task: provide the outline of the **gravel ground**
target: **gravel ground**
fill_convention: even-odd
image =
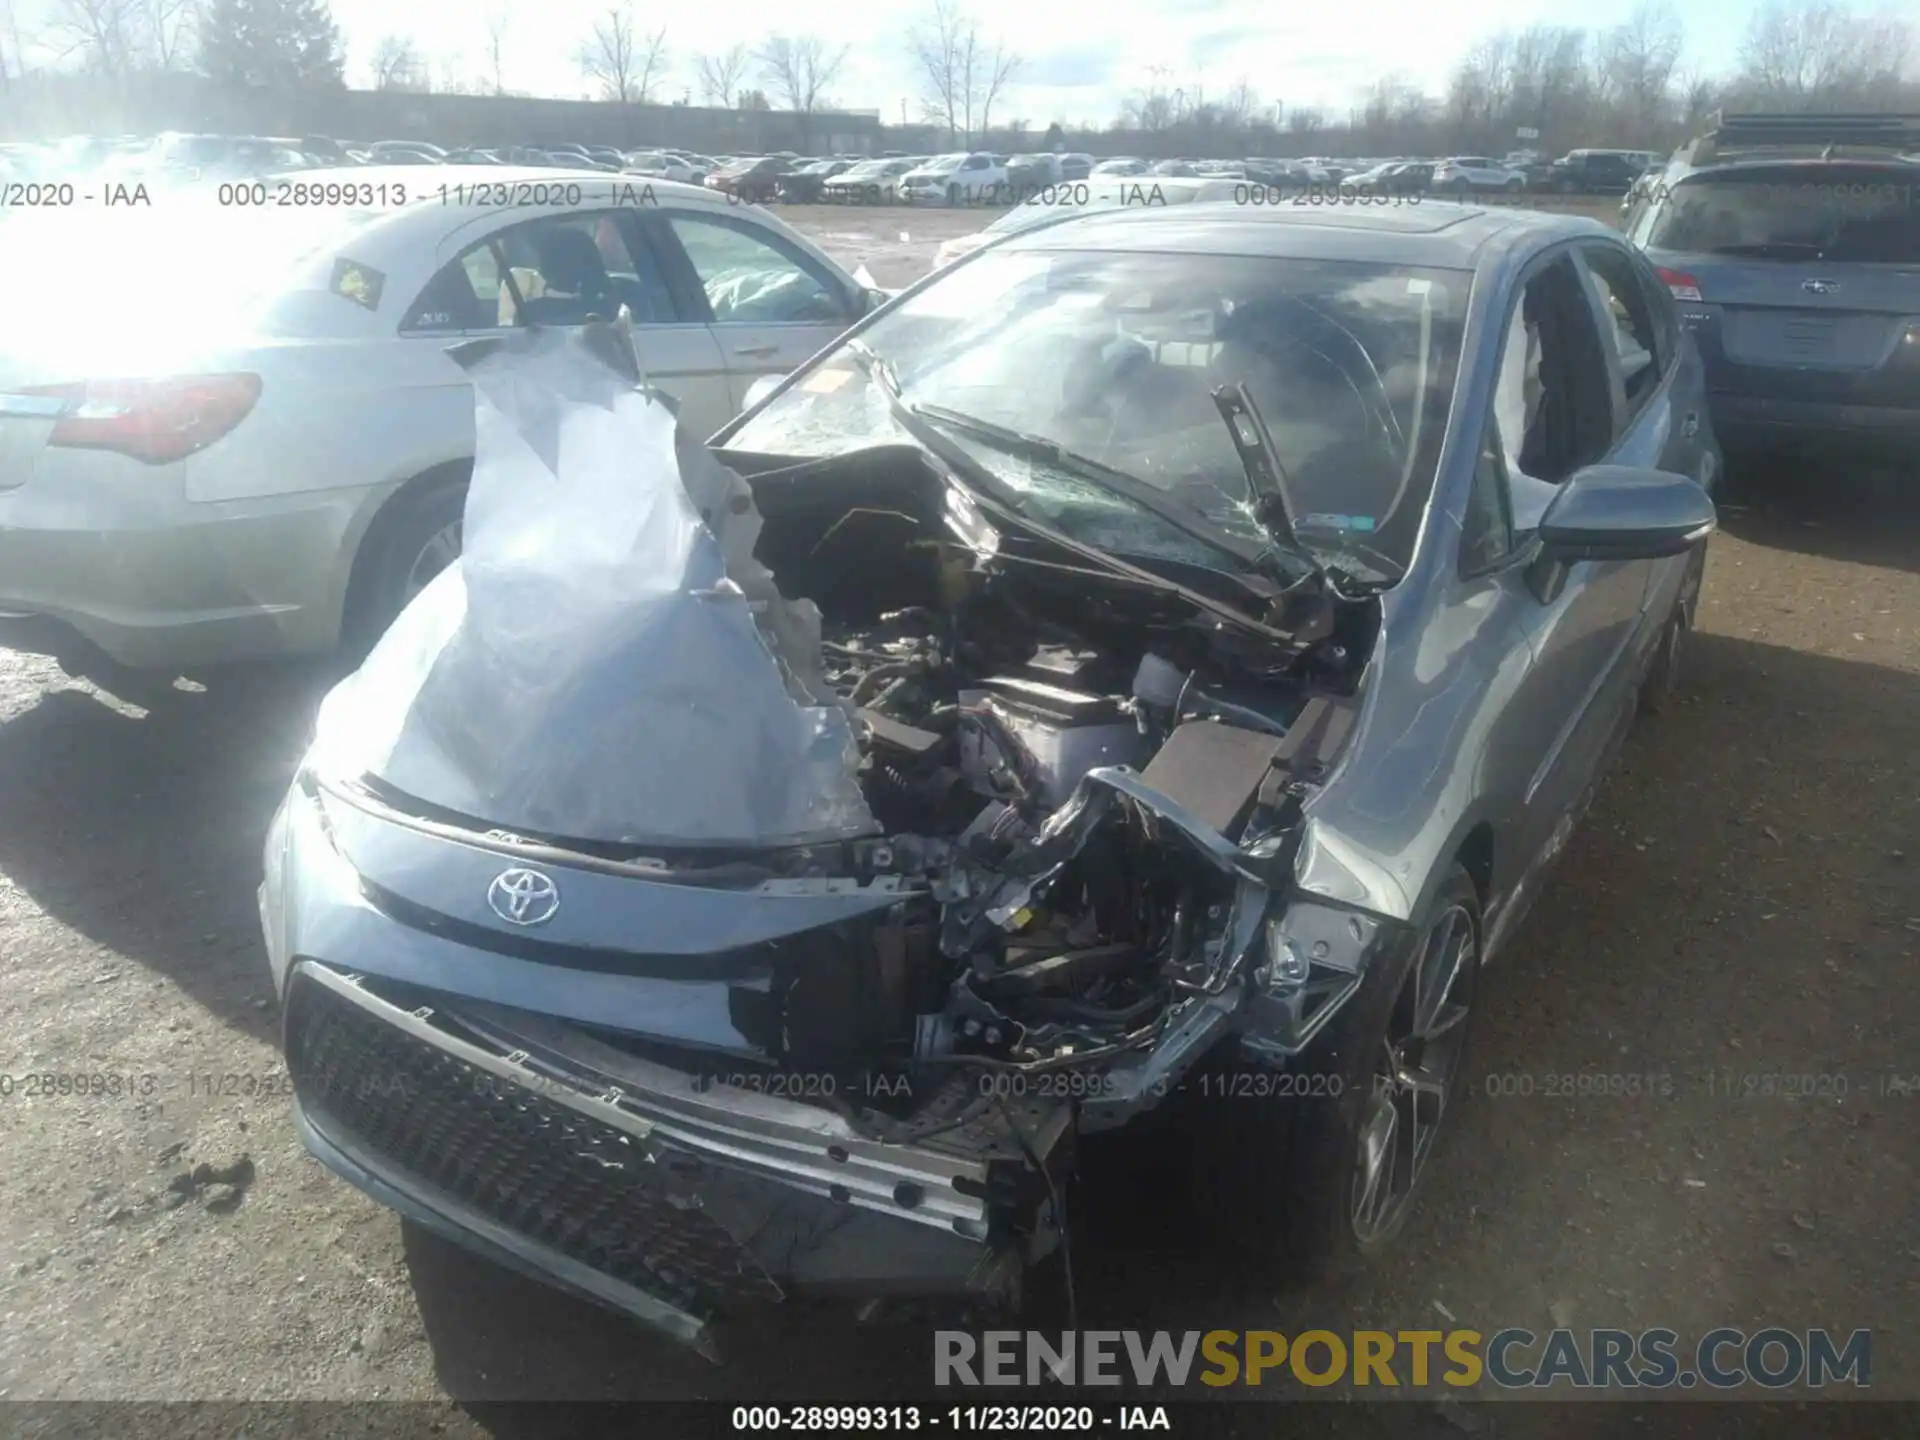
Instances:
[[[1920,1093],[1897,1094],[1887,1077],[1920,1082],[1920,855],[1920,490],[1888,497],[1804,473],[1745,474],[1715,542],[1682,704],[1637,731],[1539,906],[1484,985],[1469,1072],[1508,1079],[1466,1105],[1401,1249],[1387,1264],[1314,1291],[1285,1288],[1193,1240],[1157,1162],[1094,1195],[1075,1248],[1080,1324],[1106,1328],[1429,1328],[1449,1314],[1475,1329],[1668,1325],[1690,1338],[1716,1325],[1873,1328],[1875,1394],[1920,1399]],[[259,838],[303,744],[320,677],[264,671],[150,717],[117,705],[37,660],[0,655],[0,1076],[15,1077],[0,1106],[0,1394],[16,1400],[416,1399],[455,1402],[430,1423],[450,1434],[510,1429],[492,1401],[570,1397],[868,1398],[925,1384],[932,1352],[924,1325],[857,1326],[842,1312],[794,1317],[722,1367],[413,1232],[303,1157],[277,1077],[274,1011],[254,914]],[[886,284],[904,284],[934,242],[979,218],[928,211],[861,221],[828,209],[790,215]],[[1548,1097],[1549,1076],[1667,1076],[1670,1093],[1634,1099]],[[1825,1075],[1844,1098],[1728,1097],[1723,1075]],[[21,1077],[44,1073],[122,1076],[107,1095],[28,1097]],[[1036,1325],[1063,1326],[1057,1296],[1043,1286]]]

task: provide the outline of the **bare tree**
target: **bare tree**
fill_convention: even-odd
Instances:
[[[1589,40],[1586,31],[1572,27],[1537,25],[1520,32],[1513,41],[1509,69],[1509,116],[1513,128],[1528,127],[1539,131],[1542,137],[1583,126],[1592,107],[1594,92],[1588,60]]]
[[[803,134],[806,128],[806,120],[824,105],[826,88],[833,83],[848,54],[847,45],[830,51],[820,36],[810,34],[797,36],[773,35],[753,53],[764,78],[787,109],[803,117]]]
[[[1677,115],[1682,132],[1689,134],[1698,133],[1714,110],[1720,107],[1721,86],[1693,65],[1676,73],[1674,84]]]
[[[126,74],[136,66],[142,28],[140,0],[54,0],[46,12],[46,30],[62,58],[74,57],[87,71],[114,76]]]
[[[425,88],[425,68],[418,50],[411,38],[390,33],[377,43],[372,57],[373,89],[383,91],[392,90],[407,91]]]
[[[1043,147],[1225,157],[1255,153],[1410,154],[1502,152],[1530,131],[1526,144],[1554,150],[1586,144],[1632,144],[1662,149],[1697,134],[1715,109],[1920,110],[1920,19],[1847,8],[1859,0],[1768,0],[1746,29],[1739,73],[1721,81],[1689,61],[1673,0],[1635,0],[1640,6],[1624,23],[1597,31],[1548,23],[1486,37],[1460,55],[1440,96],[1429,95],[1401,76],[1387,75],[1357,92],[1341,123],[1310,107],[1272,108],[1272,118],[1250,103],[1244,85],[1209,99],[1198,84],[1181,85],[1165,65],[1148,70],[1145,84],[1127,97],[1106,133],[1076,126],[1072,139],[1050,133]],[[1289,133],[1284,152],[1268,146],[1282,127]]]
[[[1020,63],[1000,40],[984,41],[973,18],[961,10],[958,0],[933,0],[929,16],[910,31],[908,44],[917,69],[924,115],[947,130],[950,143],[967,148],[990,127],[991,109]]]
[[[641,36],[629,12],[612,8],[594,26],[578,57],[582,73],[599,83],[605,98],[622,104],[647,103],[667,71],[666,28]]]
[[[503,4],[490,12],[487,20],[486,65],[492,94],[498,96],[506,94],[504,83],[504,63],[506,52],[506,40],[510,25],[510,10]]]
[[[143,47],[149,59],[162,71],[182,68],[198,21],[198,7],[194,0],[143,0]]]
[[[720,54],[696,54],[695,59],[696,74],[704,105],[717,108],[733,108],[740,83],[745,75],[749,61],[748,46],[739,42]]]
[[[1252,123],[1264,110],[1250,81],[1243,76],[1237,80],[1228,91],[1225,99],[1218,104],[1218,114],[1223,124],[1245,128]]]
[[[464,51],[456,50],[433,59],[422,67],[423,77],[429,77],[427,86],[433,93],[449,95],[489,95],[497,93],[492,80],[476,73],[469,67]]]
[[[1627,21],[1608,32],[1601,45],[1601,69],[1606,95],[1633,141],[1643,141],[1663,128],[1669,116],[1672,81],[1683,51],[1684,31],[1679,15],[1663,0],[1649,0],[1633,12]]]
[[[1503,34],[1479,42],[1456,64],[1449,85],[1445,106],[1446,121],[1456,144],[1477,148],[1498,148],[1512,136],[1508,125],[1513,95],[1513,38]]]
[[[1833,0],[1776,0],[1752,17],[1740,50],[1741,72],[1737,88],[1762,103],[1797,108],[1816,103],[1862,103],[1897,91],[1915,46],[1911,25],[1899,19],[1859,17]]]
[[[1124,100],[1122,108],[1122,123],[1130,127],[1151,133],[1158,133],[1171,129],[1180,117],[1182,102],[1181,93],[1170,88],[1168,82],[1172,72],[1165,66],[1153,66],[1148,71],[1148,83]]]

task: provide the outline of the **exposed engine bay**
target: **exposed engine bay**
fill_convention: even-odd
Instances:
[[[1252,963],[1274,899],[1288,890],[1301,805],[1345,741],[1355,682],[1378,627],[1377,607],[1311,575],[1285,579],[1092,549],[980,500],[919,445],[883,445],[810,461],[709,451],[620,371],[633,360],[617,330],[479,346],[467,357],[489,424],[510,425],[519,443],[488,443],[469,495],[462,566],[405,612],[362,669],[323,709],[316,760],[398,811],[673,883],[736,894],[770,940],[704,962],[757,978],[730,982],[728,1029],[622,1039],[694,1070],[743,1064],[836,1077],[813,1095],[868,1095],[899,1119],[944,1086],[897,1081],[929,1067],[1099,1070],[1154,1049],[1182,1013]],[[837,923],[783,921],[780,896],[848,896]],[[616,942],[641,957],[661,942],[641,910]],[[554,425],[537,378],[565,398]],[[549,493],[531,517],[524,497],[542,485]]]
[[[860,785],[882,837],[849,843],[843,873],[911,882],[874,934],[866,966],[797,967],[780,1002],[778,1059],[793,1066],[852,1065],[859,1073],[841,1092],[887,1096],[873,1070],[971,1060],[990,1068],[1086,1070],[1151,1047],[1187,1001],[1218,991],[1247,948],[1238,890],[1257,871],[1284,888],[1299,803],[1328,765],[1351,721],[1342,696],[1370,637],[1365,607],[1341,607],[1302,642],[1225,631],[1188,606],[1009,533],[984,557],[941,524],[946,485],[916,452],[900,447],[764,474],[752,482],[766,523],[756,553],[788,596],[821,608],[821,679],[854,715]]]

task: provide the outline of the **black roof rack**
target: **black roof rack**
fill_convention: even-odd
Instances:
[[[1714,113],[1704,134],[1692,143],[1688,160],[1695,165],[1737,154],[1786,150],[1871,152],[1900,154],[1920,150],[1920,114],[1878,113]]]

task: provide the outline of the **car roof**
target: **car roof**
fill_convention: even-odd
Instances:
[[[1416,206],[1377,209],[1354,207],[1313,208],[1199,205],[1101,210],[1009,239],[1010,248],[1185,252],[1313,259],[1357,259],[1377,263],[1474,270],[1516,249],[1530,249],[1567,237],[1619,237],[1618,231],[1592,218],[1516,208],[1434,202]]]
[[[1683,159],[1675,159],[1667,168],[1675,180],[1697,175],[1709,176],[1753,169],[1801,169],[1817,170],[1837,167],[1883,167],[1920,172],[1920,155],[1877,154],[1856,152],[1838,153],[1829,156],[1785,153],[1772,154],[1747,152],[1695,165]]]

